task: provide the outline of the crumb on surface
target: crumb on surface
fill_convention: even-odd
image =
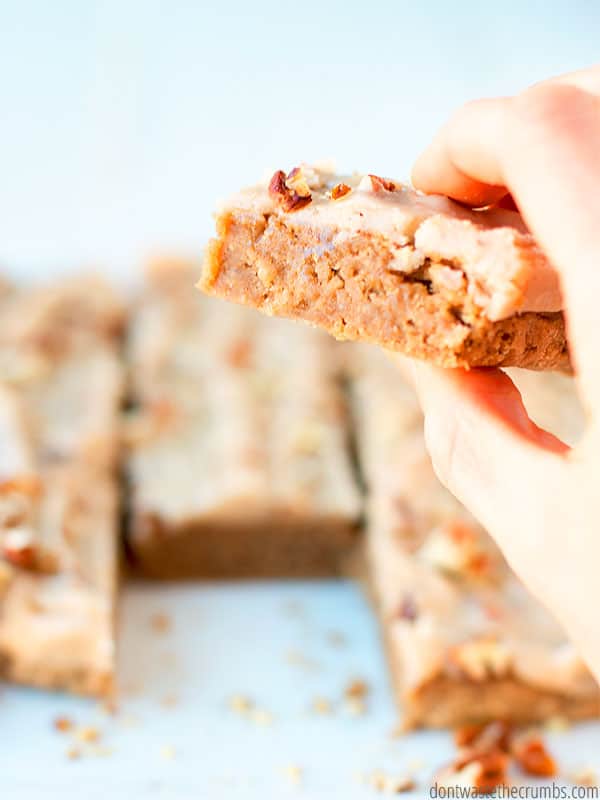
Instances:
[[[73,723],[71,719],[62,715],[55,718],[53,722],[53,726],[55,730],[62,733],[69,732],[73,727]]]
[[[243,715],[247,715],[254,708],[254,704],[252,700],[246,696],[240,694],[236,694],[231,697],[228,702],[229,708],[236,713]]]
[[[369,694],[369,687],[366,681],[362,679],[354,679],[344,688],[344,695],[346,699],[355,698],[363,699]]]
[[[313,699],[311,705],[311,709],[314,713],[322,715],[327,715],[332,713],[333,709],[332,703],[328,699],[323,697],[318,696]]]
[[[283,770],[284,774],[289,780],[289,781],[295,785],[300,785],[302,781],[303,777],[303,770],[300,766],[296,765],[288,765]]]
[[[90,743],[99,741],[101,734],[100,730],[94,726],[90,725],[82,726],[75,730],[74,735],[75,739],[80,742]]]

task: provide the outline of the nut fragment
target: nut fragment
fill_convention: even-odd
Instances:
[[[507,755],[499,750],[492,750],[488,752],[473,753],[458,759],[452,764],[440,772],[435,782],[436,787],[444,787],[471,788],[482,793],[490,793],[500,786],[506,785],[509,759]]]
[[[59,716],[54,720],[53,725],[56,730],[61,733],[70,731],[72,729],[73,725],[72,721],[67,717],[63,716]]]
[[[396,190],[396,185],[390,180],[372,174],[368,174],[362,178],[358,188],[362,191],[371,191],[377,193],[386,191],[387,192],[392,192]]]
[[[345,698],[355,698],[364,699],[368,695],[369,687],[367,683],[362,679],[353,679],[346,687],[344,691]]]
[[[394,777],[388,779],[387,790],[390,794],[400,794],[412,791],[416,788],[416,782],[411,776],[407,775],[406,776]]]
[[[492,556],[483,548],[483,541],[478,530],[472,525],[458,518],[449,520],[438,526],[432,531],[419,551],[419,557],[432,566],[451,577],[459,579],[490,580],[494,575],[494,562]]]
[[[33,532],[24,526],[17,528],[12,528],[5,533],[2,540],[2,554],[5,560],[14,565],[23,569],[33,570],[36,566],[36,552]]]
[[[368,778],[368,782],[376,791],[388,794],[400,794],[414,790],[416,787],[416,783],[411,775],[393,776],[387,774],[381,770],[375,770]]]
[[[542,740],[537,736],[525,736],[513,742],[512,751],[515,760],[525,773],[532,776],[549,778],[557,775],[557,766],[554,759],[547,750]]]
[[[456,671],[474,681],[483,681],[490,677],[497,678],[506,675],[510,667],[511,661],[511,654],[504,644],[491,637],[482,637],[456,645],[449,650],[447,657],[449,670]]]
[[[334,201],[346,195],[351,191],[351,187],[344,183],[339,183],[332,187],[331,193],[331,197]]]
[[[270,181],[268,189],[270,195],[275,198],[285,211],[289,212],[297,210],[309,204],[312,200],[312,196],[307,183],[302,174],[301,168],[295,168],[287,175],[281,170],[276,171]]]
[[[454,735],[455,744],[460,748],[475,748],[479,750],[499,749],[509,753],[512,733],[512,729],[509,723],[501,720],[486,723],[465,725],[455,730]]]
[[[38,500],[42,492],[42,485],[40,480],[34,476],[24,475],[0,482],[0,528],[8,529],[31,524]]]
[[[82,726],[76,730],[74,735],[77,740],[81,742],[91,743],[96,742],[100,739],[101,733],[96,727],[92,726]]]
[[[306,198],[311,196],[311,191],[303,171],[301,167],[294,167],[287,176],[285,182],[287,188],[295,192],[300,197]]]

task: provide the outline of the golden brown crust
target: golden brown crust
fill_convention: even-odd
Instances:
[[[222,520],[189,522],[186,526],[164,522],[155,516],[137,516],[137,531],[132,531],[132,539],[135,543],[133,569],[150,578],[166,580],[196,578],[200,576],[210,579],[236,578],[323,577],[339,574],[343,555],[347,553],[356,540],[356,528],[344,518],[291,520],[289,514],[268,514],[264,519],[228,524]]]
[[[390,268],[394,256],[385,237],[372,231],[356,233],[350,238],[336,235],[335,229],[293,225],[294,214],[263,214],[247,210],[233,210],[222,213],[217,222],[218,239],[212,241],[207,251],[200,287],[206,292],[261,309],[270,314],[302,319],[324,328],[338,338],[367,341],[448,367],[493,366],[520,366],[534,369],[565,370],[570,368],[563,313],[520,313],[492,323],[461,286],[450,288],[439,277],[437,268],[449,265],[431,263],[416,272],[402,272]]]

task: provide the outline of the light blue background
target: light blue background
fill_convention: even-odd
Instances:
[[[200,251],[211,230],[211,213],[216,199],[262,175],[266,168],[289,167],[302,160],[334,157],[340,167],[407,177],[412,159],[455,105],[475,96],[511,92],[535,80],[599,60],[600,5],[596,2],[383,2],[242,2],[212,3],[158,0],[88,2],[84,0],[0,0],[0,265],[22,273],[95,266],[128,273],[149,251],[164,250]]]

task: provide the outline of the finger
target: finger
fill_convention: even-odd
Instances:
[[[480,207],[496,203],[507,193],[502,167],[494,148],[487,146],[487,142],[496,140],[498,126],[504,125],[506,100],[482,100],[467,104],[458,111],[444,127],[414,165],[412,173],[412,181],[415,187],[423,192],[444,194],[473,207]]]
[[[507,375],[495,370],[441,370],[415,362],[415,383],[424,412],[427,444],[437,473],[440,479],[502,544],[510,549],[512,543],[505,538],[515,535],[515,507],[519,509],[524,525],[528,513],[534,513],[532,498],[544,496],[552,475],[563,466],[568,447],[555,437],[539,428],[529,419],[518,391]]]
[[[573,357],[583,400],[589,409],[600,402],[600,362],[597,345],[600,335],[597,299],[600,295],[600,104],[600,98],[568,85],[547,86],[535,88],[514,101],[505,131],[506,135],[502,148],[505,177],[528,225],[559,272]]]
[[[600,94],[600,63],[584,69],[568,73],[542,81],[533,86],[543,86],[561,84],[573,86],[588,92],[595,94]]]
[[[416,186],[426,191],[442,191],[464,202],[492,201],[500,186],[507,185],[533,233],[559,271],[565,296],[570,336],[577,371],[581,373],[583,400],[600,400],[600,360],[597,356],[598,326],[597,298],[600,291],[600,222],[600,147],[600,98],[567,84],[548,84],[530,90],[514,100],[487,101],[468,105],[452,119],[432,148],[417,163],[413,177]],[[468,176],[473,185],[458,180],[457,175]],[[492,186],[487,195],[485,185]]]

